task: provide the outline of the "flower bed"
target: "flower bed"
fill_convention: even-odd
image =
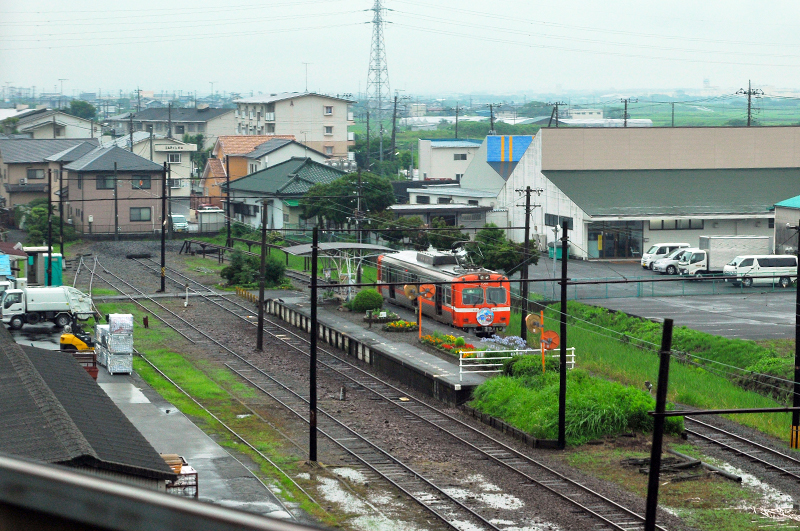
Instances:
[[[417,323],[408,321],[398,319],[398,320],[390,322],[384,325],[383,329],[387,331],[394,332],[407,332],[414,331],[418,330]]]
[[[373,311],[368,311],[363,318],[365,322],[374,323],[388,323],[399,320],[401,318],[396,313],[388,311],[384,312],[377,310]]]
[[[460,356],[462,351],[486,350],[486,348],[478,347],[472,344],[466,342],[465,338],[446,334],[442,334],[438,332],[425,335],[420,339],[422,343],[429,345],[438,350],[452,354],[456,356]]]

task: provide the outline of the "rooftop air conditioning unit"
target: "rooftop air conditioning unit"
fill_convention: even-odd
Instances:
[[[27,181],[27,179],[25,178],[20,178],[19,180],[19,184],[22,185],[26,185]]]

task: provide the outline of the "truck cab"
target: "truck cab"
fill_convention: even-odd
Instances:
[[[678,265],[678,268],[681,275],[692,276],[702,275],[702,273],[708,270],[708,258],[706,250],[696,249],[690,253],[685,253],[682,257]]]

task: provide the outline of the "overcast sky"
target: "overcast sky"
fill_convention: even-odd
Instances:
[[[386,11],[385,42],[391,89],[410,95],[441,95],[457,93],[530,94],[575,91],[623,92],[638,89],[701,89],[705,78],[724,91],[736,90],[752,78],[754,87],[800,88],[800,2],[768,2],[675,0],[670,2],[553,0],[384,0]],[[214,91],[257,92],[304,91],[307,62],[309,90],[335,94],[365,91],[372,34],[372,0],[140,0],[133,2],[82,0],[0,0],[0,83],[53,91],[63,78],[64,93],[143,89],[196,91],[201,95]]]

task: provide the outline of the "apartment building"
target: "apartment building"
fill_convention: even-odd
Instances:
[[[348,99],[311,93],[290,92],[256,96],[236,100],[237,108],[235,113],[236,125],[236,134],[247,135],[293,135],[298,141],[327,156],[335,158],[346,158],[354,156],[348,153],[349,147],[355,144],[354,134],[347,131],[349,126],[354,124],[351,106],[355,102]]]
[[[131,125],[135,131],[151,132],[180,139],[185,135],[193,135],[202,134],[204,138],[204,145],[197,148],[201,150],[213,146],[219,136],[233,134],[236,127],[234,116],[234,109],[211,108],[206,105],[202,105],[195,108],[154,108],[144,109],[138,112],[120,114],[108,119],[108,123],[115,131],[116,135],[130,134]]]
[[[420,180],[460,180],[468,167],[471,163],[474,156],[482,144],[482,140],[466,139],[419,139],[418,144]]]

